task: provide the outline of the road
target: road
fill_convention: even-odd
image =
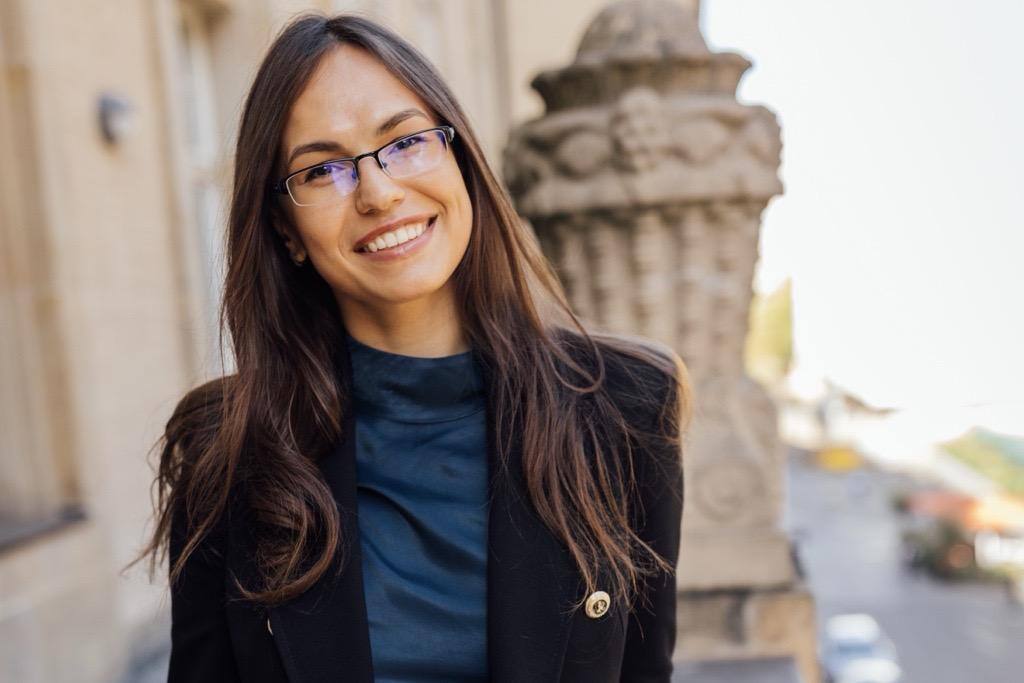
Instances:
[[[866,468],[847,475],[825,472],[811,465],[807,456],[796,451],[789,459],[787,475],[788,488],[785,524],[797,542],[801,561],[818,605],[819,626],[830,615],[847,612],[866,612],[873,615],[896,642],[908,683],[1015,683],[1024,679],[1024,608],[1010,601],[1006,590],[996,585],[943,582],[906,570],[901,563],[900,519],[891,506],[892,497],[909,483],[904,477]]]

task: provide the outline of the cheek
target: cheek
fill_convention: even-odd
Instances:
[[[468,190],[458,167],[453,165],[453,169],[446,184],[448,197],[446,203],[448,211],[452,214],[452,220],[456,222],[452,227],[462,233],[467,239],[473,222],[473,209]]]
[[[308,250],[313,251],[329,251],[336,248],[345,222],[339,218],[337,207],[325,207],[321,209],[317,207],[307,207],[311,210],[306,211],[293,222],[298,235]]]

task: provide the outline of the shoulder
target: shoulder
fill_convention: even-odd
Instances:
[[[227,375],[210,380],[191,389],[179,400],[165,427],[165,437],[169,443],[178,446],[184,459],[188,460],[192,458],[212,441],[221,423],[235,375]]]
[[[209,512],[212,502],[208,495],[197,498],[197,491],[217,481],[226,481],[224,469],[225,459],[211,453],[227,409],[231,386],[235,376],[230,375],[212,379],[189,390],[178,402],[166,424],[163,436],[163,449],[160,457],[159,478],[167,497],[167,503],[179,517],[178,522],[188,521],[188,527]],[[184,516],[186,499],[190,501],[189,514]],[[232,494],[237,494],[237,484],[233,484]]]
[[[226,516],[218,512],[214,514],[210,495],[197,495],[201,482],[209,483],[221,474],[218,458],[210,457],[208,452],[216,437],[221,424],[234,374],[213,379],[192,388],[179,400],[166,424],[160,466],[160,479],[165,491],[166,511],[170,518],[169,533],[169,554],[172,568],[190,543],[198,543],[195,549],[201,551],[200,556],[208,558],[221,554],[226,535]]]
[[[689,380],[684,362],[672,348],[660,342],[640,336],[591,332],[589,340],[576,330],[559,329],[556,333],[563,347],[573,359],[590,374],[601,379],[601,390],[622,412],[624,416],[631,417],[645,429],[657,428],[670,416],[686,420],[690,402]],[[676,419],[676,427],[681,426]]]

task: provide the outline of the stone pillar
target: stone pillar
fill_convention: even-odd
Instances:
[[[751,62],[736,53],[711,53],[703,40],[693,6],[662,0],[635,0],[611,4],[592,21],[570,66],[539,73],[531,84],[544,100],[546,113],[512,130],[503,173],[521,216],[531,223],[541,244],[559,274],[577,314],[602,328],[655,338],[675,348],[690,368],[697,404],[684,458],[687,490],[678,578],[680,597],[679,657],[690,659],[735,658],[788,655],[796,657],[805,681],[816,681],[813,603],[799,581],[788,538],[780,531],[784,448],[777,436],[775,408],[763,389],[744,374],[743,358],[762,210],[783,189],[777,174],[781,148],[779,125],[769,109],[738,104],[735,89]]]

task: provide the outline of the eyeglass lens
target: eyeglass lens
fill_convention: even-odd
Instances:
[[[444,156],[447,141],[444,130],[431,130],[401,138],[381,150],[378,155],[384,171],[393,178],[407,177],[429,170],[437,165]],[[288,179],[289,192],[298,205],[320,204],[349,194],[354,191],[358,183],[358,174],[355,164],[351,161],[322,163]]]

